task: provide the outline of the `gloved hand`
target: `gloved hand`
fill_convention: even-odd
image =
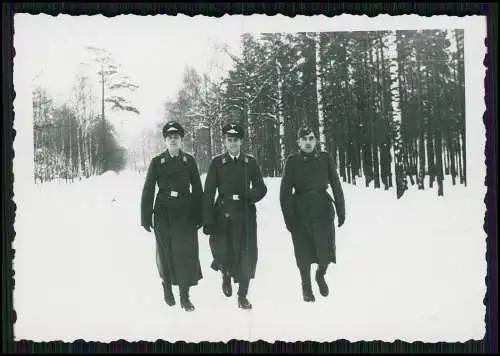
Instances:
[[[151,232],[151,225],[147,224],[143,224],[145,225],[142,225],[145,230],[149,232]]]
[[[345,216],[339,216],[338,222],[338,226],[339,228],[344,224],[345,220]]]
[[[213,225],[206,225],[204,226],[203,227],[203,233],[206,235],[210,235],[214,233],[215,231],[215,226]]]

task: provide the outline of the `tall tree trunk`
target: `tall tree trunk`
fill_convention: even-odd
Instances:
[[[101,104],[102,126],[103,130],[102,132],[103,136],[102,137],[102,168],[103,172],[102,173],[106,172],[108,168],[107,156],[106,131],[105,104],[105,91],[104,86],[105,84],[104,75],[102,72],[101,77],[102,92],[101,95]],[[100,70],[103,71],[103,69]]]
[[[196,132],[195,123],[193,119],[191,122],[191,133],[192,131],[191,138],[193,155],[196,159],[199,159],[198,155],[198,151],[196,141]]]
[[[80,136],[80,127],[77,127],[76,134],[77,155],[76,169],[75,173],[77,177],[80,177],[81,175],[81,158],[80,141],[81,143]]]
[[[93,155],[92,136],[93,135],[87,135],[87,139],[88,161],[88,175],[93,174],[93,170],[92,172],[93,166],[93,161],[92,159]]]
[[[320,148],[323,152],[326,148],[325,127],[324,119],[323,106],[322,89],[322,85],[321,78],[322,80],[321,67],[321,51],[320,40],[321,42],[320,32],[316,32],[315,48],[316,66],[316,86],[317,108],[319,124],[319,138]]]
[[[66,182],[68,179],[68,175],[69,167],[67,164],[65,151],[64,142],[64,137],[65,135],[63,134],[64,128],[64,126],[60,129],[59,139],[60,137],[61,148],[60,152],[61,152],[62,159],[66,173],[65,171],[65,176]],[[64,122],[63,123],[62,125],[64,125]]]
[[[71,177],[72,175],[74,162],[73,164],[73,142],[72,135],[73,137],[72,128],[72,122],[71,120],[67,120],[68,124],[68,128],[69,148],[69,157],[68,172],[69,170]]]
[[[254,155],[257,156],[255,141],[256,124],[254,119],[253,118],[252,111],[250,106],[247,106],[246,114],[247,118],[248,126],[248,140],[247,138],[249,152]]]
[[[452,126],[453,118],[447,116],[447,122],[448,124],[446,128],[447,135],[446,142],[447,157],[449,169],[452,179],[452,184],[456,186],[456,174],[455,151],[455,144],[454,139],[455,133],[454,124]]]
[[[455,122],[455,127],[456,131],[454,136],[455,138],[456,149],[455,153],[457,157],[456,158],[458,162],[458,171],[460,178],[460,184],[464,184],[465,181],[464,176],[464,172],[462,158],[462,145],[460,140],[461,132],[461,117],[462,113],[460,112],[461,108],[460,105],[458,105],[457,122]],[[458,64],[457,62],[454,74],[454,78],[457,88],[457,94],[461,94],[458,71],[459,71]],[[457,96],[457,100],[462,100],[458,96]],[[457,55],[458,57],[458,52]]]
[[[435,63],[432,63],[432,70],[433,88],[432,90],[434,99],[433,104],[433,117],[435,120],[435,143],[436,165],[436,175],[438,186],[438,196],[443,196],[443,164],[442,141],[442,119],[435,107],[438,106],[438,99],[436,93],[438,89],[436,79],[437,74],[435,68]]]
[[[444,174],[449,176],[450,172],[450,154],[448,136],[448,130],[444,129],[447,131],[446,138],[442,143],[443,163]]]
[[[374,188],[380,188],[380,178],[379,155],[378,140],[377,133],[378,113],[376,109],[376,101],[378,97],[373,82],[373,77],[372,75],[370,80],[371,98],[371,109],[370,124],[370,133],[372,148],[372,157],[374,177]],[[375,71],[377,86],[379,83],[379,60],[375,46],[374,47],[373,42],[370,47],[370,62],[373,67],[373,52],[375,52],[376,62],[376,71]]]
[[[388,47],[391,60],[391,64],[389,67],[391,75],[391,97],[393,120],[394,153],[395,177],[396,182],[397,198],[401,198],[407,188],[406,174],[405,170],[403,140],[401,133],[402,120],[400,108],[400,98],[399,91],[400,87],[399,54],[397,50],[397,45],[400,36],[397,30],[395,34],[391,33],[388,37]]]
[[[419,165],[419,170],[417,175],[418,189],[423,190],[425,181],[426,165],[425,158],[426,160],[425,141],[425,117],[422,106],[422,84],[421,61],[421,36],[422,32],[417,29],[416,36],[416,54],[417,68],[416,72],[417,76],[416,80],[417,82],[417,86],[416,90],[417,94],[417,125],[419,134],[418,143]]]
[[[37,157],[38,139],[38,131],[36,127],[34,129],[34,153],[34,182],[36,185],[37,181],[37,174],[38,168],[40,164],[38,161]]]
[[[209,124],[211,125],[208,125],[208,150],[206,160],[209,161],[213,155],[212,146],[213,139],[212,141],[213,133],[213,124]]]
[[[339,154],[340,174],[344,182],[350,181],[349,169],[348,164],[349,158],[348,153],[349,151],[348,140],[350,136],[348,133],[350,133],[349,122],[351,111],[345,110],[347,106],[352,108],[352,98],[351,73],[352,73],[351,66],[346,49],[345,55],[342,59],[347,70],[343,72],[346,85],[347,98],[346,103],[343,107],[344,109],[342,113],[339,117],[339,122],[338,126],[341,133],[336,137],[339,137]],[[347,36],[344,41],[344,48],[348,48],[350,45],[350,41]]]
[[[372,177],[370,170],[370,162],[372,158],[369,149],[371,143],[368,137],[369,125],[370,118],[369,115],[370,112],[368,98],[369,97],[367,79],[370,70],[368,60],[368,42],[367,37],[368,35],[365,31],[362,41],[361,66],[362,70],[360,77],[361,81],[360,85],[361,89],[361,102],[358,108],[359,112],[359,129],[360,133],[359,137],[360,147],[360,164],[362,167],[362,171],[365,178],[365,186],[369,187]]]
[[[464,85],[465,81],[464,76],[464,55],[463,34],[463,30],[455,30],[455,35],[457,47],[457,63],[458,74],[459,96],[460,122],[460,132],[462,152],[463,176],[463,181],[466,187],[467,183],[467,173],[466,175],[467,167],[466,144],[466,125],[465,120]]]
[[[460,137],[457,137],[457,149],[456,154],[457,156],[458,166],[460,181],[461,184],[464,184],[464,179],[463,164],[462,159],[461,148]]]
[[[431,188],[433,188],[435,177],[434,142],[434,127],[432,114],[431,107],[429,103],[431,100],[429,94],[429,72],[426,68],[425,81],[427,89],[426,97],[428,105],[425,111],[425,115],[427,120],[426,130],[427,156],[428,164],[429,186]]]
[[[382,145],[382,162],[383,182],[385,186],[385,191],[392,187],[392,171],[391,167],[392,163],[391,153],[392,139],[390,134],[392,125],[392,103],[390,93],[390,75],[388,79],[386,71],[388,68],[384,51],[385,45],[381,36],[380,39],[380,49],[382,66],[383,70],[382,75],[383,99],[384,127],[384,137]],[[389,63],[390,65],[390,58]]]
[[[409,178],[412,185],[414,184],[411,167],[410,156],[410,134],[408,130],[408,108],[407,110],[408,103],[407,94],[411,89],[407,82],[405,74],[405,64],[401,55],[403,43],[399,34],[397,36],[396,50],[397,52],[398,80],[398,91],[400,114],[401,119],[400,126],[402,157],[405,175]]]
[[[278,96],[277,109],[278,118],[279,138],[280,155],[279,162],[279,175],[283,172],[284,163],[286,158],[285,135],[285,127],[283,109],[283,81],[282,79],[281,66],[277,56],[275,59],[275,63],[277,74],[277,92]]]

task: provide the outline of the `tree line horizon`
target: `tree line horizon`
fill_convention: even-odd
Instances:
[[[95,143],[86,146],[95,148],[93,154],[87,154],[86,164],[81,152],[69,152],[67,143],[52,149],[62,158],[59,169],[52,169],[53,176],[67,170],[70,178],[100,174],[108,169],[121,170],[127,166],[135,170],[144,171],[152,156],[165,150],[160,127],[168,120],[179,121],[185,128],[184,148],[197,159],[201,174],[206,173],[211,158],[223,151],[221,128],[226,122],[235,121],[243,126],[246,134],[243,149],[257,158],[265,177],[281,177],[285,158],[297,150],[297,129],[305,123],[319,135],[318,146],[332,155],[342,180],[347,183],[395,190],[399,199],[411,184],[421,189],[437,187],[438,196],[444,195],[443,181],[448,175],[454,184],[467,184],[466,164],[465,109],[464,30],[449,30],[361,31],[337,32],[241,34],[241,56],[236,56],[226,47],[218,48],[219,52],[232,58],[232,66],[226,76],[217,76],[218,63],[213,63],[207,73],[199,73],[192,67],[186,66],[182,85],[175,100],[165,102],[164,120],[152,130],[144,131],[134,147],[124,149],[117,144],[111,125],[105,125],[103,102],[100,115],[94,112],[93,131],[87,130],[87,137],[95,137]],[[35,154],[35,170],[41,178],[48,165]],[[114,96],[115,109],[141,113],[131,105],[126,106]],[[50,156],[47,143],[35,143],[35,151]],[[36,132],[50,115],[39,115],[35,116]],[[79,123],[78,114],[58,114],[67,120]],[[138,87],[122,81],[120,89],[134,90]],[[61,136],[85,137],[82,128],[80,133],[66,133]],[[44,111],[34,95],[34,108],[39,107],[35,114]],[[115,83],[106,87],[110,93],[117,88]],[[101,99],[110,101],[102,89]],[[105,170],[103,155],[109,164]],[[84,170],[85,164],[93,169]]]

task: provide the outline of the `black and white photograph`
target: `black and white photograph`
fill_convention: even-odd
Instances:
[[[483,226],[486,209],[484,99],[486,18],[481,16],[307,16],[225,15],[221,17],[156,15],[84,16],[15,14],[14,19],[14,154],[15,250],[13,303],[17,318],[14,325],[14,341],[145,341],[226,342],[230,340],[259,341],[351,341],[460,342],[483,339],[485,334],[486,236]]]

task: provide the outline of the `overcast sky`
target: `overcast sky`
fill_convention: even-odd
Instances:
[[[144,125],[149,125],[162,119],[165,100],[175,98],[181,84],[184,66],[191,65],[201,72],[205,71],[211,59],[216,55],[222,60],[225,68],[229,68],[231,62],[227,55],[214,52],[214,44],[226,42],[234,53],[239,55],[239,31],[232,25],[232,31],[228,31],[227,27],[219,26],[208,18],[194,22],[185,17],[178,18],[165,16],[121,16],[113,18],[107,18],[103,16],[64,16],[54,17],[45,15],[21,17],[16,24],[17,39],[30,54],[30,71],[38,83],[45,87],[58,103],[68,100],[77,74],[81,69],[80,63],[88,60],[89,54],[83,47],[92,46],[104,48],[112,53],[117,63],[122,66],[121,72],[131,77],[140,87],[130,98],[141,111],[140,119],[134,114],[113,115],[115,123],[126,117],[124,128],[126,136],[135,132]]]
[[[122,140],[134,139],[141,129],[163,119],[165,101],[174,98],[180,88],[184,67],[189,64],[201,72],[205,71],[214,54],[213,47],[214,43],[227,43],[233,53],[239,54],[241,50],[239,37],[241,33],[319,31],[326,31],[443,28],[465,28],[468,18],[455,18],[444,16],[428,18],[413,15],[397,17],[384,15],[369,19],[365,16],[344,15],[336,18],[299,16],[292,19],[285,16],[226,16],[219,18],[201,16],[191,17],[182,15],[174,16],[161,15],[151,16],[124,15],[108,18],[102,15],[86,16],[60,15],[56,17],[47,15],[16,14],[14,21],[14,44],[17,55],[15,59],[14,76],[17,87],[36,81],[48,90],[58,103],[68,99],[77,74],[81,69],[80,63],[89,59],[85,46],[102,47],[111,52],[122,69],[122,73],[132,78],[140,87],[130,98],[142,113],[139,117],[133,114],[107,115],[117,123],[124,122]],[[227,56],[219,54],[219,59],[224,59],[225,68],[229,69],[231,62]],[[476,36],[472,31],[469,36]]]

